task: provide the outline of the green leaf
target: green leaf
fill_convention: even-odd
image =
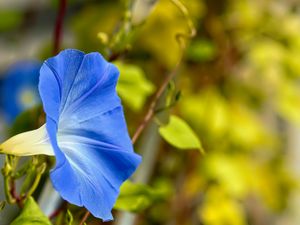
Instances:
[[[11,224],[12,225],[51,225],[51,223],[48,218],[48,217],[45,216],[37,204],[32,197],[29,197],[25,204],[25,205],[21,213]]]
[[[196,135],[195,133],[185,121],[180,118],[176,116],[172,115],[168,124],[160,127],[159,130],[160,135],[170,144],[175,147],[181,149],[199,149],[202,153],[205,151],[203,151],[201,143],[199,139]]]
[[[121,186],[120,193],[120,194],[114,207],[115,209],[133,212],[139,212],[146,209],[147,208],[155,201],[160,200],[158,199],[163,199],[166,194],[158,189],[157,190],[143,184],[135,184],[129,181],[127,181]]]
[[[117,90],[122,99],[132,110],[137,111],[141,110],[148,96],[154,92],[154,85],[149,81],[145,78],[145,74],[142,69],[137,66],[125,64],[120,62],[115,62],[116,66],[120,69],[120,76],[119,81],[117,86]]]

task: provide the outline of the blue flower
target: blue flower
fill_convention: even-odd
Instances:
[[[76,50],[65,50],[58,55],[45,61],[40,70],[39,90],[46,115],[46,125],[36,130],[20,134],[11,138],[0,146],[2,152],[18,155],[26,155],[39,154],[56,155],[56,164],[50,175],[54,187],[64,199],[75,205],[86,207],[93,215],[106,221],[113,219],[111,210],[119,193],[120,185],[131,176],[141,161],[141,157],[134,153],[128,133],[121,103],[115,89],[119,74],[118,70],[113,64],[109,63],[98,53],[85,54]]]
[[[1,109],[7,123],[12,123],[19,114],[25,110],[30,108],[40,103],[40,100],[37,87],[38,83],[39,75],[39,71],[42,63],[35,61],[22,61],[24,62],[19,62],[11,66],[4,75],[1,83],[0,94],[0,101]]]

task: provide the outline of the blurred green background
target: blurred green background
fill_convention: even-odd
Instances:
[[[300,224],[300,69],[300,2],[296,0],[230,0],[226,1],[212,0],[181,0],[184,7],[180,7],[170,0],[145,1],[107,0],[69,0],[63,31],[62,48],[76,48],[86,52],[98,51],[108,58],[114,56],[121,73],[118,90],[123,102],[129,131],[133,135],[148,109],[154,94],[167,75],[175,71],[177,76],[168,86],[156,110],[157,114],[152,122],[144,131],[136,146],[136,151],[143,156],[143,163],[131,180],[139,185],[128,183],[124,186],[115,211],[116,221],[109,224],[124,225],[263,225],[296,225]],[[52,55],[53,32],[58,5],[58,1],[2,0],[0,4],[0,68],[1,78],[5,80],[5,70],[19,60],[30,59],[44,60]],[[184,120],[193,131],[184,141],[182,149],[176,142],[178,125],[172,128],[170,141],[162,130],[171,118],[171,114]],[[198,34],[191,39],[187,37],[184,41],[186,48],[182,49],[176,39],[177,35],[188,36],[192,23]],[[199,137],[204,154],[191,144]],[[2,121],[2,137],[6,136],[9,125]],[[175,67],[183,53],[183,58],[179,67]],[[89,224],[101,224],[90,219]],[[122,211],[133,212],[128,214]]]

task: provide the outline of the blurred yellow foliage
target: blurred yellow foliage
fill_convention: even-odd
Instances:
[[[220,186],[213,186],[207,191],[203,206],[198,209],[198,214],[201,221],[203,221],[204,225],[247,225],[243,209],[240,204],[225,193]]]
[[[189,33],[187,22],[181,11],[169,0],[160,0],[141,29],[140,34],[138,41],[139,46],[143,49],[149,52],[160,62],[165,66],[170,69],[174,67],[178,60],[181,54],[181,50],[178,43],[175,38],[178,33]],[[204,6],[202,2],[197,0],[186,0],[181,2],[185,4],[189,11],[191,19],[196,22],[203,14],[204,10]]]

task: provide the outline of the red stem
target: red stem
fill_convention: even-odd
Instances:
[[[168,75],[167,76],[161,85],[156,93],[144,118],[142,122],[137,129],[132,138],[132,143],[135,144],[137,140],[145,128],[151,120],[153,117],[155,113],[155,107],[156,107],[159,100],[163,94],[167,87],[167,86],[171,80],[175,77],[181,61],[181,58],[180,58],[173,71]]]
[[[79,224],[79,225],[83,225],[90,215],[90,212],[87,210]]]
[[[16,201],[17,205],[21,208],[23,208],[22,197],[17,194],[15,185],[15,181],[13,179],[11,182],[11,188],[10,192],[12,196]]]
[[[56,217],[65,209],[66,209],[67,205],[67,203],[68,202],[64,201],[59,208],[54,211],[49,217],[50,220],[54,219]]]
[[[66,11],[67,4],[67,0],[60,0],[59,3],[59,9],[58,14],[56,20],[54,31],[54,40],[53,53],[54,55],[58,54],[59,51],[61,46],[60,47],[62,37],[63,25],[63,23]]]

